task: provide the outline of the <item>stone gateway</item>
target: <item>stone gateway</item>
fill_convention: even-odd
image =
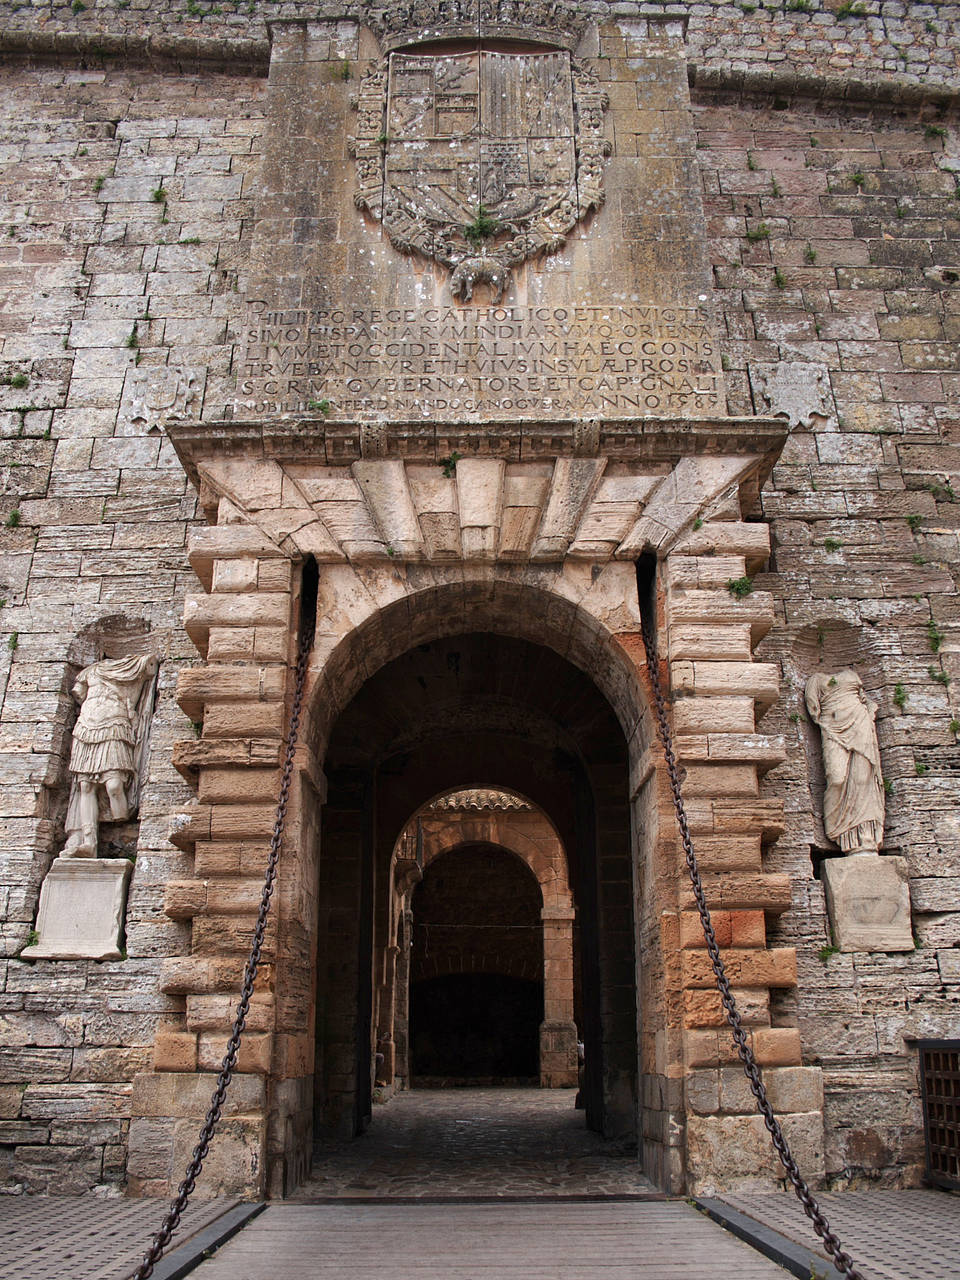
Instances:
[[[199,1194],[283,1198],[306,1180],[314,1157],[360,1135],[402,1089],[461,1082],[577,1090],[583,1119],[672,1194],[782,1184],[783,1176],[736,1059],[686,871],[654,718],[640,622],[651,622],[706,895],[743,1021],[791,1145],[812,1184],[917,1185],[924,1172],[918,1040],[956,1041],[960,978],[958,530],[958,6],[661,6],[588,0],[437,0],[88,8],[58,1],[43,10],[9,4],[2,25],[0,417],[3,439],[0,737],[0,1170],[4,1190],[171,1194],[193,1146],[234,1017],[268,861],[300,636],[313,630],[286,826],[261,967],[235,1075]]]

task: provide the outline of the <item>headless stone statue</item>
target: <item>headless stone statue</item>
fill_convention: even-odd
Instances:
[[[158,659],[149,655],[100,660],[82,670],[72,692],[81,705],[74,731],[69,768],[74,780],[66,818],[67,841],[61,857],[70,858],[96,858],[101,801],[105,799],[110,821],[125,821],[135,811],[140,771],[140,756],[146,736]]]
[[[845,854],[876,853],[882,841],[885,806],[883,781],[875,723],[877,705],[867,698],[858,675],[851,669],[844,669],[833,675],[815,674],[808,679],[805,689],[805,701],[811,717],[821,730],[826,783],[824,799],[824,826],[827,836],[838,844]]]

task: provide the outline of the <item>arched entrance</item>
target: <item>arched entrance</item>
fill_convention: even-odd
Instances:
[[[434,799],[405,826],[393,852],[390,942],[383,967],[384,982],[377,992],[377,1085],[382,1097],[424,1073],[415,1056],[407,1053],[407,1032],[414,986],[428,979],[450,978],[435,989],[455,989],[457,977],[475,975],[525,984],[526,994],[517,986],[495,1007],[502,1010],[524,1001],[537,1020],[525,1075],[533,1075],[543,1087],[568,1087],[578,1084],[578,1023],[583,1024],[580,954],[566,850],[548,818],[525,797],[489,788],[474,788]],[[473,983],[492,992],[493,983]],[[466,997],[462,1005],[468,1009],[476,1002]],[[434,870],[440,859],[441,876]]]
[[[583,989],[584,1095],[589,1126],[627,1141],[636,1135],[638,1057],[634,901],[629,793],[629,756],[626,738],[608,702],[581,669],[546,646],[518,637],[477,630],[427,641],[410,648],[369,676],[334,722],[324,763],[329,789],[320,824],[320,848],[337,854],[320,859],[320,916],[315,1121],[318,1133],[359,1133],[370,1120],[376,1067],[375,999],[391,947],[391,857],[408,818],[440,791],[479,784],[527,795],[550,820],[570,855],[570,885],[579,907]],[[326,904],[356,903],[354,917]]]
[[[198,785],[198,802],[171,836],[194,860],[164,891],[167,916],[192,923],[181,954],[164,962],[163,991],[184,1001],[157,1031],[152,1067],[135,1080],[130,1145],[132,1187],[164,1195],[174,1178],[175,1155],[203,1108],[204,1074],[219,1066],[248,947],[274,818],[278,752],[290,717],[291,669],[300,623],[305,558],[318,561],[316,631],[266,959],[250,1015],[231,1106],[207,1174],[224,1193],[283,1194],[307,1176],[314,1131],[356,1134],[370,1118],[376,1055],[374,1012],[391,963],[388,892],[391,852],[405,823],[436,795],[479,783],[525,795],[548,816],[570,854],[570,881],[580,920],[587,1112],[592,1128],[641,1141],[644,1170],[665,1189],[705,1188],[725,1179],[730,1162],[774,1176],[762,1127],[719,1082],[732,1055],[679,845],[645,695],[636,556],[652,543],[644,589],[656,611],[661,657],[707,895],[760,1060],[783,1084],[790,1108],[814,1149],[821,1122],[817,1069],[801,1067],[799,1032],[769,992],[796,984],[795,954],[766,946],[765,918],[790,904],[791,882],[763,862],[763,846],[779,832],[783,806],[760,795],[758,775],[781,757],[779,743],[756,732],[756,719],[776,696],[776,671],[751,659],[751,647],[772,623],[772,604],[763,591],[735,600],[726,583],[763,562],[767,530],[735,517],[763,463],[757,438],[703,438],[704,456],[678,456],[691,440],[643,436],[644,462],[621,464],[575,455],[588,440],[530,441],[531,458],[514,464],[486,458],[426,461],[276,462],[270,451],[302,451],[304,437],[263,439],[261,463],[220,457],[224,439],[215,426],[180,435],[180,453],[201,458],[203,507],[219,522],[192,535],[191,560],[207,591],[188,598],[184,622],[207,664],[180,673],[177,699],[203,734],[177,745],[176,765]]]

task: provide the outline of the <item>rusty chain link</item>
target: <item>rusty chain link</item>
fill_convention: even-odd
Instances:
[[[298,650],[293,701],[284,754],[276,815],[264,879],[258,915],[234,1021],[209,1108],[183,1179],[162,1223],[132,1280],[148,1280],[171,1239],[194,1188],[222,1113],[223,1104],[236,1067],[240,1044],[260,963],[270,905],[277,873],[298,736],[307,666],[313,639],[314,618],[308,613],[303,619]]]
[[[802,1175],[767,1096],[760,1069],[748,1040],[726,973],[703,888],[683,799],[680,778],[660,675],[657,647],[648,619],[644,614],[641,625],[648,671],[654,696],[658,731],[665,757],[674,806],[687,866],[719,992],[743,1068],[775,1149],[799,1200],[839,1271],[849,1280],[864,1280],[850,1257],[843,1249]]]

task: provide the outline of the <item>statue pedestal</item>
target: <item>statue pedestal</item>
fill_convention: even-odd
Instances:
[[[875,854],[858,854],[824,860],[820,867],[834,943],[843,952],[898,952],[914,950],[911,922],[907,861],[900,857],[886,857]]]
[[[127,859],[73,859],[58,857],[54,861],[41,887],[37,925],[38,941],[20,952],[21,959],[120,959],[119,939],[123,923],[127,887],[133,864]]]

